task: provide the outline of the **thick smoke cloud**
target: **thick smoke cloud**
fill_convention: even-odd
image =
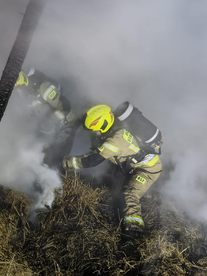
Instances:
[[[207,24],[207,5],[205,1],[179,0],[136,1],[112,0],[101,1],[91,0],[86,1],[76,0],[64,0],[58,1],[50,0],[47,4],[24,66],[33,66],[40,69],[55,78],[63,81],[66,93],[74,105],[75,109],[79,110],[90,102],[106,102],[115,107],[124,100],[129,100],[140,108],[147,117],[152,119],[162,130],[164,138],[163,152],[162,159],[165,165],[171,162],[174,168],[170,173],[170,177],[163,190],[163,195],[167,199],[175,201],[180,208],[186,211],[194,218],[207,219],[206,211],[205,186],[207,175],[205,168],[206,150],[206,107],[207,95],[205,90],[207,86],[207,80],[206,76],[207,68],[206,48],[207,40],[206,28]]]
[[[43,165],[44,153],[44,147],[47,145],[48,141],[38,136],[40,123],[44,118],[43,114],[36,116],[33,115],[31,104],[34,99],[31,95],[26,97],[24,94],[26,92],[15,89],[11,98],[4,116],[0,125],[0,140],[1,144],[0,157],[0,183],[5,186],[27,194],[33,201],[33,207],[35,208],[44,207],[44,204],[51,205],[54,197],[54,189],[60,187],[61,182],[56,171],[52,170],[45,165]],[[0,55],[0,67],[2,72],[5,65],[22,19],[28,1],[24,0],[14,1],[0,1],[0,34],[1,38]]]
[[[45,204],[50,206],[54,198],[54,189],[61,187],[61,181],[56,171],[51,169],[44,164],[44,150],[50,141],[42,134],[41,136],[40,126],[44,118],[44,113],[38,114],[38,115],[33,112],[31,104],[34,99],[30,96],[25,97],[25,91],[19,91],[16,89],[10,101],[5,114],[2,120],[0,129],[1,143],[0,174],[0,183],[3,185],[28,194],[33,201],[33,208],[39,208],[44,207]]]

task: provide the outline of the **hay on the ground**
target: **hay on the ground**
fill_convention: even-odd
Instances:
[[[1,193],[0,234],[0,275],[38,275],[87,275],[93,273],[97,275],[184,275],[201,275],[207,273],[207,264],[206,253],[207,243],[204,229],[202,225],[191,221],[185,215],[180,213],[172,206],[160,199],[159,190],[142,199],[143,215],[146,221],[146,232],[135,239],[127,240],[121,234],[121,228],[114,215],[110,188],[92,186],[87,183],[83,183],[79,178],[66,177],[62,193],[57,191],[52,208],[38,214],[35,227],[28,224],[28,216],[29,204],[23,195],[9,191]]]

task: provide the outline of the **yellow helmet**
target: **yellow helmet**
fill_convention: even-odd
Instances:
[[[29,82],[27,77],[25,73],[22,71],[20,71],[18,78],[15,84],[16,87],[25,85],[26,86],[27,86]]]
[[[111,109],[108,105],[97,105],[95,106],[94,106],[87,111],[85,120],[84,124],[86,128],[91,130],[94,131],[101,131],[99,132],[104,133],[106,132],[110,129],[114,122],[114,116]]]

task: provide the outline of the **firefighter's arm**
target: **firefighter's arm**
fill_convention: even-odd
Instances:
[[[108,138],[101,146],[92,151],[87,154],[79,156],[69,157],[65,157],[63,161],[63,168],[66,169],[76,169],[87,168],[99,165],[102,162],[106,159],[108,159],[114,156],[116,156],[119,151],[119,148],[114,144],[113,139],[114,138]]]
[[[94,151],[87,154],[79,156],[69,157],[65,157],[63,161],[63,168],[66,169],[76,169],[87,168],[99,165],[99,164],[105,160],[106,159],[97,152]]]
[[[117,139],[113,137],[105,140],[105,141],[103,144],[87,154],[80,156],[74,157],[75,159],[70,160],[70,165],[72,161],[74,163],[73,168],[77,167],[82,168],[86,168],[93,167],[98,165],[106,159],[110,159],[112,157],[117,155],[119,151],[119,149],[114,142],[114,139]]]

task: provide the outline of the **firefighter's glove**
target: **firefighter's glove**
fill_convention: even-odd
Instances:
[[[63,168],[66,170],[77,170],[81,168],[82,167],[80,158],[76,157],[65,157],[63,160]]]
[[[15,84],[15,87],[26,86],[28,86],[29,81],[28,80],[28,76],[27,78],[26,74],[22,71],[21,70]]]

